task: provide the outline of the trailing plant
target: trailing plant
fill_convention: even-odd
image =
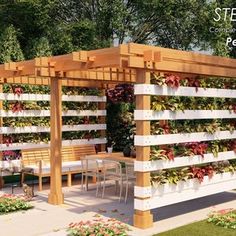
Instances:
[[[229,131],[232,133],[236,128],[236,123],[229,119],[214,119],[212,120],[184,120],[172,121],[168,121],[168,123],[163,123],[163,121],[151,121],[151,134],[159,135],[160,134],[171,134],[184,133],[205,132],[212,134],[219,131]]]
[[[4,135],[4,143],[8,146],[9,146],[13,143],[39,143],[43,142],[44,143],[48,143],[50,140],[50,133],[42,132],[40,132],[36,134],[34,133],[20,133],[9,135]],[[100,132],[95,130],[90,130],[92,131],[67,131],[62,133],[62,139],[65,140],[81,139],[85,139],[89,140],[94,138],[98,138],[101,136]]]
[[[190,156],[199,155],[203,157],[201,158],[204,158],[204,154],[211,153],[216,157],[218,157],[218,153],[221,152],[231,151],[235,151],[236,141],[234,140],[215,140],[217,141],[199,142],[195,142],[176,144],[170,145],[152,146],[151,149],[150,156],[150,160],[172,160],[176,157],[187,156],[192,157]]]
[[[152,84],[156,84],[161,86],[166,85],[172,88],[178,88],[180,86],[180,82],[181,78],[177,75],[171,74],[157,75],[156,73],[152,73],[151,76],[151,82]]]
[[[205,176],[212,178],[216,172],[216,174],[222,173],[231,172],[235,173],[236,169],[236,160],[232,160],[234,161],[223,161],[211,163],[206,165],[194,166],[186,167],[182,168],[170,169],[162,170],[154,172],[151,173],[151,184],[156,186],[165,184],[166,183],[176,184],[180,181],[186,181],[186,180],[195,178],[198,179],[199,183],[203,181]]]

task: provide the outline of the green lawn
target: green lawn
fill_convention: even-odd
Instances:
[[[236,230],[227,229],[221,228],[223,227],[216,226],[210,223],[208,223],[205,221],[201,221],[199,222],[193,223],[188,225],[177,228],[173,230],[168,231],[163,233],[157,234],[154,236],[235,236],[236,234]]]

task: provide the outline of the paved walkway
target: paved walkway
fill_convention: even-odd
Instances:
[[[66,234],[65,228],[72,222],[77,222],[81,220],[85,220],[92,219],[96,217],[111,217],[116,218],[125,223],[132,224],[133,212],[133,208],[132,195],[127,204],[121,203],[118,202],[118,198],[114,194],[114,188],[108,188],[104,199],[98,198],[95,197],[95,191],[91,190],[87,192],[80,192],[80,186],[74,186],[70,188],[63,188],[65,197],[65,204],[60,206],[54,206],[47,203],[47,199],[48,189],[37,194],[37,196],[32,203],[35,207],[31,210],[24,212],[19,212],[0,216],[0,235],[15,236],[23,235],[30,236],[42,235],[46,236],[65,236]],[[159,208],[153,212],[155,220],[154,227],[147,230],[141,230],[131,227],[130,235],[151,235],[184,225],[196,221],[204,219],[210,211],[218,209],[236,207],[236,192],[226,192],[207,197],[181,203],[166,207]],[[5,192],[10,192],[10,189],[4,189]]]

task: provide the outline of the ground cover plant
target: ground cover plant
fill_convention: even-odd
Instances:
[[[0,215],[3,214],[4,214],[17,211],[26,210],[33,208],[33,206],[28,202],[27,201],[24,196],[20,196],[9,194],[5,194],[0,196]]]
[[[207,222],[212,223],[217,226],[220,226],[227,229],[232,229],[236,230],[236,210],[231,208],[229,209],[225,209],[217,211],[212,212],[209,216]]]
[[[68,230],[69,236],[103,236],[107,235],[112,236],[127,236],[128,234],[128,230],[129,230],[128,226],[124,224],[113,218],[105,220],[105,219],[100,218],[98,219],[94,219],[90,221],[81,221],[77,223],[72,223],[69,225]]]

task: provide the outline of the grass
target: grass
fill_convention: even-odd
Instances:
[[[226,229],[222,227],[213,225],[213,224],[205,222],[207,221],[205,220],[203,221],[202,221],[186,225],[163,233],[157,234],[154,236],[235,236],[236,234],[236,230],[230,229]]]

